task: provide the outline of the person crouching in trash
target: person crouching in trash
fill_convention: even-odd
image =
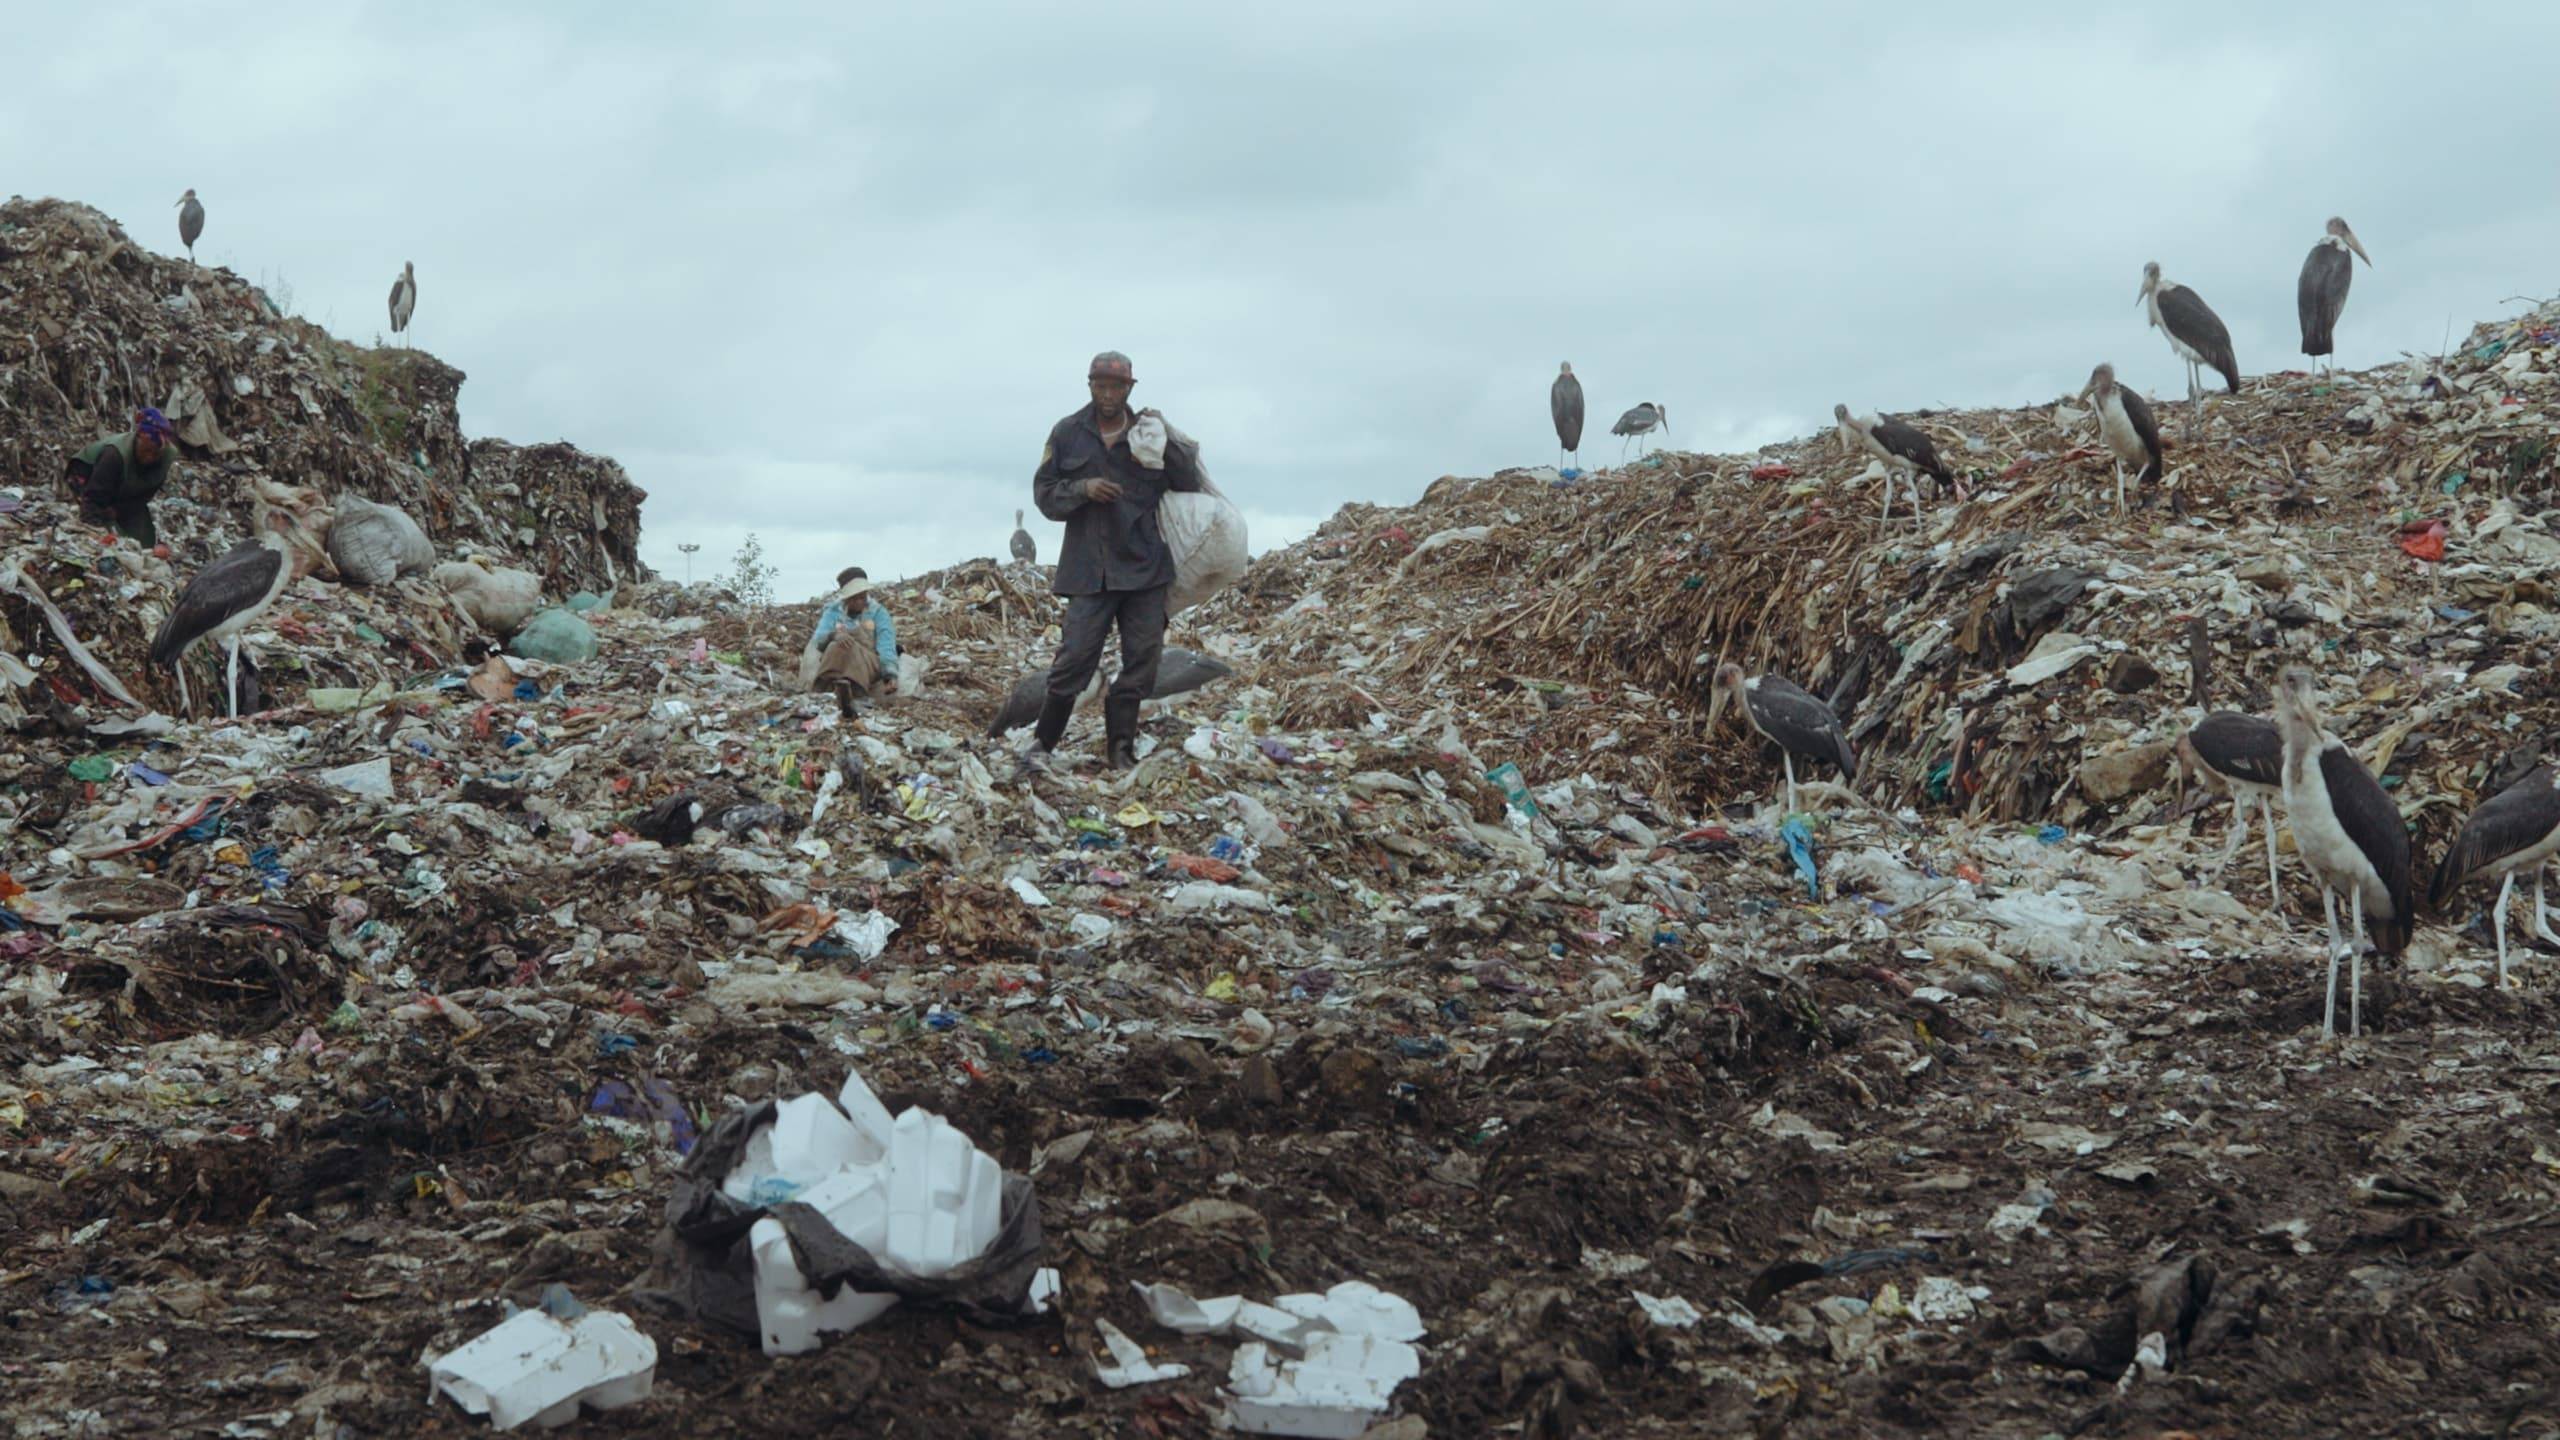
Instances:
[[[67,459],[66,475],[76,490],[84,523],[114,527],[118,533],[147,549],[157,544],[155,526],[148,507],[175,472],[174,428],[158,408],[146,407],[137,412],[133,429],[94,441]]]
[[[871,585],[863,568],[851,566],[837,575],[838,590],[822,611],[802,659],[802,677],[807,689],[836,691],[843,712],[850,715],[856,700],[896,695],[899,687],[899,654],[894,622],[888,610],[871,596]]]

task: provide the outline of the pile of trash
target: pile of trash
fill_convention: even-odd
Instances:
[[[2514,1340],[2560,1289],[2548,1209],[2560,1151],[2530,1103],[2560,1070],[2551,964],[2499,992],[2471,895],[2371,981],[2365,1041],[2319,1046],[2320,913],[2298,873],[2215,872],[2225,812],[2186,801],[2165,758],[2200,678],[2213,704],[2255,704],[2280,660],[2321,666],[2338,727],[2394,786],[2422,848],[2555,727],[2546,461],[2560,313],[2542,311],[2417,372],[2257,379],[2171,457],[2168,502],[2120,518],[2085,425],[2051,409],[1919,417],[1970,470],[1971,498],[1878,533],[1861,470],[1816,440],[1741,459],[1674,456],[1564,482],[1533,471],[1436,485],[1412,508],[1356,507],[1175,620],[1200,682],[1149,707],[1135,770],[1105,772],[1092,713],[1039,772],[990,723],[1055,649],[1057,609],[1036,566],[979,561],[878,591],[934,686],[852,711],[793,682],[815,614],[632,577],[619,550],[528,564],[502,507],[462,556],[435,508],[379,490],[437,546],[428,568],[391,532],[389,584],[303,580],[247,639],[268,693],[237,720],[183,718],[137,654],[185,565],[78,535],[55,496],[22,494],[0,540],[8,636],[0,808],[0,1307],[19,1346],[0,1365],[21,1433],[452,1434],[611,1408],[618,1435],[862,1426],[928,1433],[1425,1435],[2159,1431],[2205,1405],[2243,1406],[2268,1436],[2388,1431],[2420,1395],[2445,1429],[2511,1425],[2560,1384],[2547,1351]],[[1705,667],[1723,655],[1830,693],[1869,758],[1856,788],[1781,814],[1775,761],[1736,731],[1703,732]],[[612,473],[560,453],[523,485],[610,494]],[[245,525],[214,511],[172,517],[181,551],[217,548]],[[302,515],[295,476],[260,474],[271,513]],[[524,641],[541,615],[576,619],[560,648]],[[167,267],[130,249],[85,265]]]
[[[249,529],[251,481],[308,487],[325,500],[349,493],[403,510],[446,555],[475,551],[496,563],[529,565],[555,595],[604,590],[650,578],[637,559],[641,492],[612,461],[557,444],[520,447],[493,440],[464,442],[455,405],[464,374],[418,350],[355,347],[284,311],[260,288],[230,272],[148,252],[98,211],[66,201],[14,199],[0,205],[0,301],[16,321],[0,339],[0,465],[33,495],[58,494],[65,458],[91,439],[129,428],[138,406],[157,405],[178,428],[177,478],[153,505],[165,531],[178,520],[182,569],[209,557],[183,543],[187,535],[235,538]]]

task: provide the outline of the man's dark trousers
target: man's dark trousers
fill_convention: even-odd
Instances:
[[[1105,698],[1106,736],[1114,748],[1125,742],[1134,746],[1140,705],[1155,688],[1169,613],[1169,585],[1138,591],[1106,591],[1069,597],[1060,649],[1049,676],[1044,706],[1034,736],[1040,748],[1053,750],[1062,737],[1080,693],[1092,679],[1111,629],[1116,624],[1120,633],[1122,664]]]

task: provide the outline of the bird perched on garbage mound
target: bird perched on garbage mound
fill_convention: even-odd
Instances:
[[[1786,782],[1785,803],[1788,814],[1796,810],[1795,757],[1836,765],[1844,782],[1855,779],[1856,756],[1836,715],[1828,704],[1781,676],[1770,674],[1747,678],[1739,666],[1727,662],[1715,670],[1707,728],[1712,733],[1728,700],[1736,706],[1748,727],[1780,746]],[[1703,665],[1709,657],[1701,655],[1697,662]]]
[[[2101,437],[2116,463],[2116,501],[2119,512],[2126,510],[2125,467],[2136,468],[2135,486],[2138,491],[2159,481],[2163,472],[2163,450],[2155,417],[2144,396],[2118,383],[2111,362],[2097,364],[2079,397],[2091,403],[2098,418]]]
[[[1645,402],[1625,411],[1612,428],[1612,433],[1632,439],[1645,436],[1663,428],[1667,422],[1667,414],[1662,406],[1655,402]],[[1622,461],[1625,453],[1625,446],[1622,442]],[[1642,444],[1638,441],[1640,454]]]
[[[2163,332],[2175,354],[2186,363],[2190,401],[2189,422],[2191,428],[2203,406],[2199,367],[2210,366],[2224,376],[2230,394],[2240,393],[2240,376],[2230,334],[2218,315],[2189,287],[2164,280],[2158,262],[2147,262],[2137,303],[2146,306],[2149,323]]]
[[[2275,800],[2281,793],[2284,757],[2281,734],[2274,721],[2233,711],[2208,714],[2177,741],[2176,756],[2183,775],[2201,776],[2209,787],[2229,795],[2233,800],[2232,821],[2224,853],[2211,875],[2218,880],[2246,838],[2250,809],[2256,809],[2263,818],[2272,910],[2281,908],[2274,813]]]
[[[2334,349],[2334,327],[2342,311],[2351,284],[2353,263],[2350,253],[2370,266],[2372,262],[2342,217],[2332,217],[2326,222],[2325,233],[2308,254],[2298,278],[2297,301],[2303,354],[2316,359],[2332,357]]]
[[[1921,503],[1917,475],[1929,474],[1941,495],[1953,488],[1960,497],[1963,491],[1950,470],[1940,458],[1930,437],[1917,427],[1890,417],[1852,415],[1845,403],[1837,403],[1834,410],[1836,431],[1844,449],[1853,456],[1863,453],[1884,467],[1886,477],[1884,506],[1879,523],[1889,517],[1892,494],[1892,474],[1898,470],[1910,479],[1916,516]]]
[[[1024,510],[1016,509],[1016,525],[1009,541],[1009,550],[1013,561],[1027,565],[1036,563],[1037,547],[1034,538],[1023,525]]]
[[[417,289],[414,277],[414,262],[404,262],[403,273],[396,281],[388,296],[388,312],[392,330],[406,345],[405,334],[416,305]]]
[[[1155,684],[1145,698],[1159,701],[1193,691],[1232,674],[1232,667],[1218,658],[1176,646],[1164,647]],[[1009,731],[1031,724],[1039,718],[1045,698],[1047,675],[1043,672],[1021,677],[1013,686],[985,733],[988,738],[999,738]],[[1093,699],[1104,687],[1099,669],[1078,700],[1079,706]]]
[[[227,715],[237,718],[239,697],[239,635],[267,611],[305,569],[299,554],[279,531],[267,528],[254,540],[245,541],[207,565],[189,580],[154,636],[148,657],[154,667],[177,667],[183,708],[191,708],[183,667],[178,664],[193,645],[202,640],[221,640],[227,647],[226,678]]]
[[[205,221],[205,209],[192,188],[187,188],[178,203],[180,232],[183,244],[188,253],[190,264],[194,264],[193,247],[203,230]]]
[[[2282,790],[2299,856],[2321,885],[2330,946],[2323,1039],[2333,1035],[2338,958],[2342,948],[2350,953],[2350,1035],[2360,1031],[2361,956],[2369,916],[2376,954],[2388,957],[2404,952],[2413,930],[2409,840],[2402,817],[2386,791],[2343,741],[2322,729],[2313,676],[2308,669],[2294,665],[2280,675],[2276,717],[2283,743]],[[2335,896],[2347,894],[2351,913],[2351,936],[2342,943],[2337,927]]]
[[[521,569],[487,567],[476,560],[451,561],[436,565],[429,575],[465,616],[490,633],[503,638],[520,631],[541,603],[541,578]]]
[[[1551,388],[1551,414],[1560,444],[1559,470],[1564,468],[1568,456],[1578,459],[1578,448],[1585,420],[1585,402],[1582,388],[1569,362],[1564,362]]]
[[[2544,880],[2549,862],[2560,849],[2560,770],[2545,762],[2474,810],[2440,861],[2429,887],[2429,904],[2440,911],[2463,885],[2477,876],[2501,879],[2493,911],[2500,988],[2508,983],[2506,911],[2518,874],[2530,870],[2533,876],[2534,936],[2560,946],[2549,924]]]

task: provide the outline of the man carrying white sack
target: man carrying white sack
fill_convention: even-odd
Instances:
[[[1114,770],[1134,767],[1139,708],[1156,683],[1176,566],[1159,523],[1158,504],[1167,493],[1201,491],[1196,447],[1169,439],[1161,414],[1128,408],[1135,375],[1128,356],[1107,350],[1088,366],[1089,404],[1054,425],[1032,482],[1039,511],[1066,526],[1053,578],[1052,592],[1068,601],[1060,648],[1053,664],[1026,764],[1044,767],[1069,723],[1078,695],[1091,680],[1113,627],[1119,630],[1122,663],[1104,701],[1108,762]]]

